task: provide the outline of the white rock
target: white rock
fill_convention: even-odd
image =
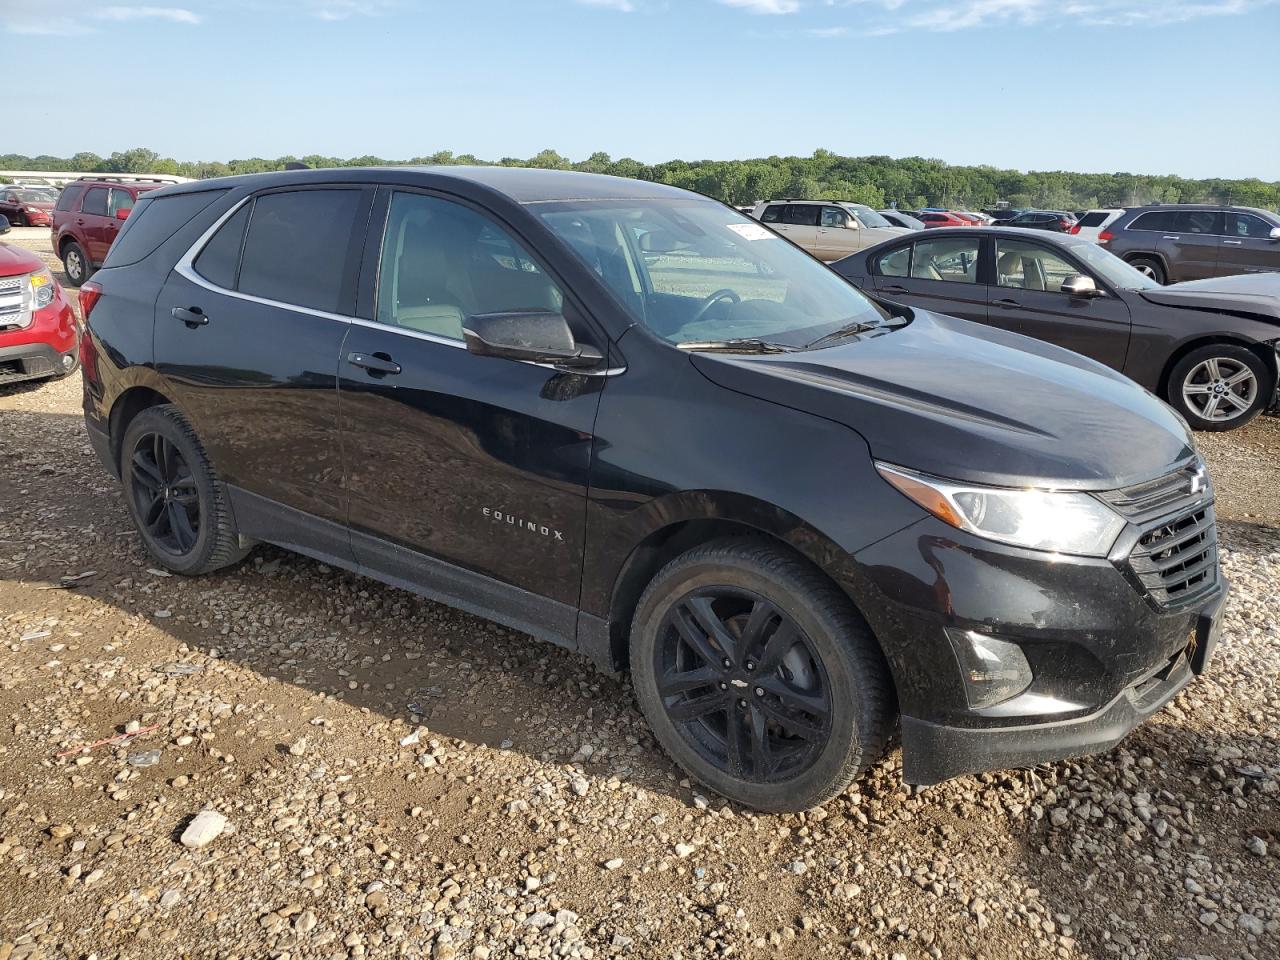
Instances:
[[[203,810],[193,819],[181,835],[180,842],[185,846],[192,849],[199,849],[204,847],[215,840],[224,832],[228,825],[226,818],[215,810]]]

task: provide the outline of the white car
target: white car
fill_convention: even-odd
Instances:
[[[1079,236],[1094,242],[1100,242],[1099,238],[1101,233],[1113,222],[1125,213],[1125,209],[1113,208],[1088,210],[1069,232],[1073,235]]]
[[[786,199],[757,203],[751,215],[823,261],[832,262],[876,244],[912,232],[905,228],[893,226],[882,216],[866,205],[843,201]]]

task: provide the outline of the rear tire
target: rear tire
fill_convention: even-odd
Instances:
[[[1195,430],[1217,432],[1232,430],[1245,425],[1259,415],[1271,402],[1275,389],[1275,378],[1265,362],[1248,348],[1233,344],[1210,344],[1191,351],[1178,362],[1170,372],[1167,391],[1168,402],[1182,415]]]
[[[84,250],[78,242],[72,241],[67,244],[63,250],[62,257],[65,272],[70,283],[75,286],[79,287],[91,277],[94,271],[92,264]]]
[[[186,575],[201,575],[238,562],[250,551],[240,545],[226,490],[208,460],[192,426],[172,404],[146,408],[134,418],[126,430],[120,448],[121,477],[126,504],[147,549],[158,563],[173,572]]]
[[[768,540],[738,537],[713,541],[674,559],[657,574],[640,599],[632,625],[630,663],[638,701],[661,745],[691,776],[731,800],[764,812],[800,811],[828,801],[884,755],[894,719],[894,693],[886,664],[874,636],[845,595],[809,562]]]
[[[1140,256],[1129,259],[1129,264],[1140,272],[1162,285],[1167,284],[1167,274],[1163,265],[1159,260],[1151,257]]]

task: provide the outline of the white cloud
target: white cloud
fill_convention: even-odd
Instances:
[[[791,14],[797,12],[801,5],[799,0],[718,0],[725,5],[745,9],[754,14],[779,15]]]
[[[610,9],[626,13],[634,12],[636,6],[629,0],[576,0],[579,4],[587,6]]]
[[[203,17],[188,9],[182,8],[147,6],[108,6],[89,13],[93,19],[114,21],[159,20],[194,25],[201,23]]]

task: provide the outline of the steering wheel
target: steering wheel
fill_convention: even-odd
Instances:
[[[713,293],[703,300],[690,319],[685,324],[690,325],[702,320],[708,311],[717,303],[725,299],[735,304],[741,302],[741,297],[733,289],[723,288]]]

